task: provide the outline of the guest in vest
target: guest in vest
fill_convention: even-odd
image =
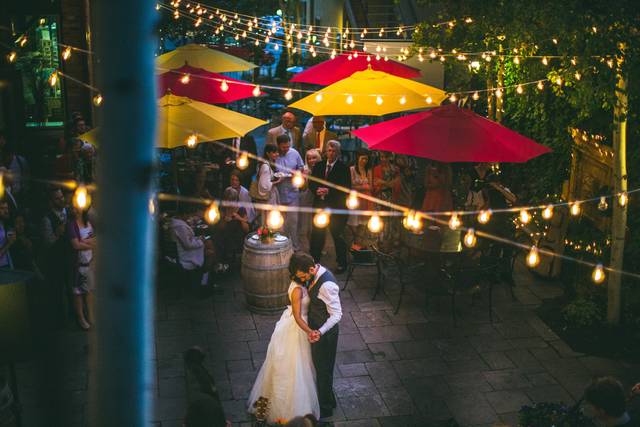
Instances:
[[[314,366],[316,370],[316,381],[321,419],[331,417],[336,406],[336,399],[333,390],[333,375],[336,357],[339,329],[339,322],[342,316],[341,302],[339,296],[340,289],[334,276],[329,270],[314,261],[310,255],[300,252],[293,255],[290,261],[289,270],[294,280],[300,283],[306,283],[310,300],[308,311],[308,324],[312,331],[309,335],[309,340],[312,344],[311,349]]]

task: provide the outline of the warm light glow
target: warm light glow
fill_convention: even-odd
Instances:
[[[357,209],[359,205],[359,200],[357,194],[357,192],[353,191],[351,191],[348,196],[346,201],[346,205],[348,209]]]
[[[471,68],[475,70],[478,70],[480,67],[480,62],[478,61],[472,61],[470,64]]]
[[[252,93],[254,97],[259,97],[261,93],[260,86],[258,85],[256,85],[253,90]]]
[[[368,229],[373,233],[378,233],[383,229],[384,225],[384,224],[380,217],[376,214],[375,214],[370,217],[370,218],[367,224]]]
[[[628,201],[628,196],[627,192],[623,192],[619,195],[618,200],[618,202],[621,207],[623,207],[627,205]]]
[[[607,197],[602,196],[599,201],[598,206],[597,206],[600,211],[604,211],[608,209],[608,204],[606,198]]]
[[[17,56],[17,54],[14,50],[7,55],[7,59],[9,63],[13,63],[15,60]]]
[[[149,199],[148,208],[150,215],[154,215],[156,211],[156,207],[154,198],[152,197]]]
[[[491,210],[482,210],[478,215],[477,219],[480,224],[485,224],[489,222],[492,213]]]
[[[461,225],[461,222],[457,214],[454,213],[451,217],[448,223],[450,229],[454,230],[458,229]]]
[[[452,103],[457,101],[457,98],[455,94],[451,94],[449,98],[450,102],[452,102]]]
[[[376,99],[376,104],[378,105],[382,105],[383,103],[383,98],[381,96],[377,96]]]
[[[406,97],[404,96],[402,96],[399,101],[400,104],[403,105],[406,103]]]
[[[315,96],[315,101],[319,103],[322,102],[323,97],[321,93],[317,93]]]
[[[70,47],[66,47],[63,51],[62,53],[62,57],[65,61],[69,59],[71,57],[72,51]]]
[[[247,153],[246,152],[242,152],[238,157],[236,163],[236,165],[238,169],[242,170],[246,169],[249,165],[249,157]]]
[[[596,284],[600,284],[605,280],[606,276],[604,269],[602,264],[598,263],[600,264],[597,264],[593,271],[592,275],[592,279]]]
[[[291,181],[292,185],[296,188],[300,188],[304,186],[305,182],[305,180],[304,176],[301,171],[295,171],[292,177]]]
[[[220,217],[220,213],[218,205],[216,202],[213,202],[205,212],[204,217],[205,221],[210,224],[214,224],[219,221]]]
[[[229,86],[226,80],[223,79],[220,85],[220,88],[222,92],[227,92],[229,90]]]
[[[520,65],[520,58],[517,56],[516,55],[513,59],[514,64],[518,65],[519,63]]]
[[[429,96],[427,96],[425,100],[425,101],[427,104],[431,104],[433,101],[431,97]]]
[[[544,83],[541,81],[539,81],[537,85],[537,87],[539,90],[543,90],[544,88]]]
[[[531,216],[527,210],[523,209],[520,212],[519,216],[520,220],[523,224],[528,224],[530,221],[531,220]]]
[[[578,202],[573,202],[575,203],[571,204],[570,211],[571,215],[576,216],[577,216],[580,214],[581,210],[580,203]]]
[[[188,84],[190,81],[190,75],[188,74],[186,74],[182,76],[180,80],[182,84]]]
[[[284,218],[280,211],[276,209],[269,211],[266,222],[268,227],[274,230],[278,230],[279,229],[283,226],[284,222]]]
[[[93,98],[93,105],[97,107],[101,105],[103,101],[103,98],[101,94],[96,94]]]
[[[346,103],[350,105],[353,104],[353,99],[352,95],[348,95],[346,99]]]
[[[502,93],[503,94],[501,89],[499,87],[495,92],[495,94],[496,98],[500,99],[502,97]]]
[[[57,84],[58,78],[57,72],[53,72],[50,76],[49,78],[49,82],[50,86],[54,87]]]
[[[546,66],[547,66],[549,62],[547,57],[546,56],[542,58],[542,64]]]
[[[330,219],[330,215],[327,211],[323,210],[317,213],[316,213],[313,219],[313,221],[314,225],[318,228],[325,228],[329,223]]]
[[[422,221],[421,217],[419,213],[414,211],[409,211],[403,219],[403,226],[410,231],[415,232],[419,232],[422,228]]]
[[[85,185],[78,185],[74,193],[73,198],[73,204],[76,208],[81,209],[88,209],[91,203],[91,197]]]
[[[542,212],[542,217],[546,220],[548,220],[552,218],[553,214],[553,207],[552,205],[548,205]]]
[[[561,77],[557,77],[555,80],[555,82],[557,85],[561,86],[563,82]]]
[[[198,138],[196,134],[193,134],[188,137],[186,142],[188,147],[190,148],[194,148],[196,145],[198,141]]]
[[[472,99],[477,101],[478,100],[480,96],[479,96],[478,92],[474,92],[473,96],[472,94]]]
[[[24,47],[27,43],[28,39],[26,36],[23,36],[20,41],[19,43],[20,47]]]
[[[575,79],[579,81],[580,79],[581,81],[581,73],[577,71],[576,71],[574,75]]]
[[[285,93],[284,98],[288,101],[289,101],[293,98],[293,94],[291,90],[287,90]]]
[[[0,172],[0,199],[4,197],[5,193],[4,177],[4,173],[2,172]]]
[[[467,232],[464,237],[464,245],[469,248],[471,248],[475,246],[477,241],[477,239],[475,235],[475,232],[473,228],[469,228]]]
[[[526,262],[529,267],[535,267],[539,264],[540,260],[538,249],[536,246],[532,246],[526,258]]]
[[[520,85],[519,84],[516,88],[516,92],[519,94],[522,94],[524,91],[523,87]]]

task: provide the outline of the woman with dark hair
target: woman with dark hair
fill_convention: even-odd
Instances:
[[[241,253],[245,236],[249,232],[250,227],[246,209],[244,207],[232,206],[224,206],[224,202],[235,204],[239,202],[239,191],[229,186],[224,192],[223,197],[223,206],[221,209],[221,219],[214,227],[214,242],[216,245],[216,252],[220,254],[223,259],[222,262],[229,265],[234,259],[235,254]]]
[[[373,173],[370,167],[370,151],[361,148],[357,151],[355,164],[350,167],[352,189],[361,194],[371,196],[373,185]],[[367,233],[366,225],[368,220],[367,216],[359,215],[350,215],[347,223],[354,237],[353,245],[355,249],[359,249],[363,246]],[[358,209],[365,210],[369,210],[373,208],[373,202],[359,197],[359,205]]]
[[[72,259],[74,264],[71,288],[73,299],[73,304],[79,326],[84,330],[88,330],[93,320],[93,312],[92,295],[94,284],[93,251],[96,243],[94,235],[94,229],[88,218],[88,211],[80,208],[74,208],[73,212],[74,214],[73,218],[69,221],[67,231],[71,245],[75,253]]]
[[[434,212],[451,211],[453,208],[453,199],[451,190],[452,176],[451,168],[449,164],[437,162],[432,162],[427,168],[425,176],[425,186],[426,190],[422,206],[422,211],[429,212]]]
[[[264,159],[258,165],[256,180],[251,186],[250,191],[250,195],[255,202],[273,205],[278,205],[279,201],[277,188],[277,184],[281,182],[283,178],[275,178],[276,167],[275,162],[279,155],[276,145],[266,145],[264,149]],[[263,219],[264,221],[264,214],[262,214]]]

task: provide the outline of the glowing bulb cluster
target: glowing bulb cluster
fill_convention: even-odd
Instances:
[[[220,214],[219,207],[217,202],[213,202],[207,209],[204,214],[204,218],[206,222],[210,224],[214,224],[218,222],[221,216]]]
[[[375,214],[370,217],[370,218],[367,224],[368,229],[373,233],[378,233],[382,230],[384,226],[384,222],[382,220],[379,215]]]
[[[276,209],[269,211],[266,222],[268,227],[272,229],[277,230],[281,228],[284,224],[284,218],[280,211],[277,209]]]
[[[236,165],[238,169],[242,170],[246,169],[249,165],[249,157],[247,153],[246,152],[242,152],[238,157],[236,161]]]
[[[531,215],[529,213],[526,209],[522,209],[520,212],[519,216],[520,220],[523,224],[527,224],[529,223],[531,219]]]
[[[477,237],[476,239],[475,231],[473,228],[469,228],[466,234],[465,235],[463,240],[466,247],[471,248],[475,246],[477,242]]]
[[[409,211],[403,220],[403,226],[410,231],[415,233],[419,232],[422,228],[422,221],[421,217],[419,213],[414,211]]]
[[[530,267],[535,267],[539,264],[540,260],[539,252],[537,247],[536,246],[532,246],[526,258],[526,264]]]
[[[72,201],[73,201],[73,204],[76,208],[85,210],[89,208],[91,203],[91,197],[86,186],[80,184],[75,190]]]
[[[304,186],[305,182],[305,179],[301,171],[297,170],[299,171],[295,171],[292,177],[291,181],[292,185],[296,188],[300,188]]]
[[[314,215],[313,221],[314,225],[318,228],[323,228],[327,227],[330,221],[330,213],[325,210],[320,211]]]
[[[359,205],[359,201],[358,199],[357,192],[353,191],[351,191],[348,196],[346,201],[346,205],[348,209],[357,209]]]

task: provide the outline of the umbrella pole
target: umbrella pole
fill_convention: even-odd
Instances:
[[[152,167],[156,116],[154,57],[156,12],[152,1],[100,0],[95,3],[97,54],[100,60],[97,64],[97,74],[104,96],[101,153],[98,173],[97,214],[100,223],[95,226],[98,232],[95,334],[91,336],[89,422],[92,427],[123,426],[144,426],[150,424],[154,388],[152,371],[153,347],[153,313],[154,297],[152,275],[152,249],[154,245],[154,229],[148,209],[151,192]]]

